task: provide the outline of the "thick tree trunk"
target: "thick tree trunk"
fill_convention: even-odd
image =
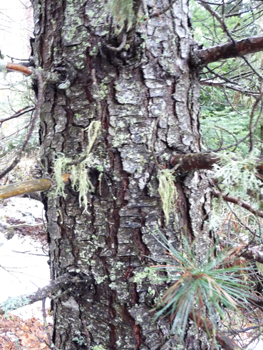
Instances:
[[[103,1],[85,0],[34,0],[36,65],[42,67],[45,72],[54,72],[64,77],[65,83],[60,85],[45,83],[44,101],[41,112],[41,161],[49,175],[53,175],[53,168],[56,157],[62,153],[67,157],[76,160],[87,146],[87,138],[85,130],[93,120],[101,121],[101,130],[92,150],[93,158],[89,171],[89,176],[95,189],[89,195],[87,213],[79,204],[78,195],[69,184],[66,189],[67,198],[50,196],[44,198],[47,214],[50,249],[51,277],[55,279],[67,273],[82,279],[83,283],[74,283],[53,302],[54,312],[54,328],[53,339],[57,348],[63,350],[84,349],[141,349],[182,349],[178,339],[170,335],[170,319],[166,318],[153,322],[153,314],[149,312],[154,304],[155,294],[151,292],[149,279],[137,284],[138,274],[153,262],[146,256],[157,258],[164,252],[151,234],[157,227],[161,228],[168,238],[180,247],[182,234],[187,234],[190,240],[197,238],[200,259],[207,246],[208,234],[204,220],[209,212],[209,193],[204,173],[197,171],[176,178],[177,198],[177,211],[171,214],[168,226],[163,214],[157,176],[160,167],[168,167],[171,156],[176,154],[200,151],[199,114],[199,86],[197,73],[190,68],[190,59],[193,43],[189,29],[188,0],[177,0],[170,11],[137,24],[136,32],[128,33],[127,44],[119,51],[110,48],[121,44],[123,38],[109,39],[108,10]],[[188,327],[184,348],[197,350],[206,347],[206,339],[201,331],[197,337],[195,327]],[[148,10],[155,12],[157,7],[167,6],[169,1],[157,2],[146,1]]]

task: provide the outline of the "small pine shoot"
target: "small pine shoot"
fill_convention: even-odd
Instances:
[[[172,284],[165,292],[160,301],[156,307],[155,319],[169,315],[172,315],[172,323],[171,332],[177,334],[182,339],[184,336],[188,319],[190,313],[194,314],[194,319],[198,319],[196,316],[202,309],[207,311],[207,314],[215,329],[218,321],[217,312],[223,320],[225,318],[224,308],[230,309],[238,311],[238,307],[247,308],[248,303],[247,298],[252,297],[252,288],[253,284],[247,279],[242,279],[242,273],[250,274],[251,267],[235,265],[232,257],[233,249],[221,251],[216,257],[215,255],[216,245],[209,250],[207,256],[202,262],[197,262],[195,256],[193,249],[189,245],[188,241],[184,237],[184,253],[180,253],[173,247],[160,230],[154,232],[155,239],[163,246],[168,257],[160,260],[161,264],[150,267],[162,273],[155,282],[164,282]]]

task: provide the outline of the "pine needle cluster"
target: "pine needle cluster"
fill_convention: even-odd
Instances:
[[[161,264],[150,267],[158,271],[161,276],[154,282],[164,282],[172,284],[164,294],[156,307],[155,319],[164,316],[170,315],[172,320],[171,332],[183,338],[187,324],[190,312],[195,320],[196,315],[202,309],[215,328],[217,328],[218,319],[217,312],[223,320],[225,313],[225,308],[234,310],[238,312],[240,307],[247,308],[248,304],[247,299],[252,296],[252,289],[253,285],[248,278],[243,278],[251,273],[251,267],[236,265],[231,255],[234,251],[230,249],[222,251],[215,256],[216,246],[212,247],[208,252],[206,257],[202,262],[198,262],[195,257],[194,248],[191,248],[186,238],[184,238],[184,253],[180,253],[168,241],[160,230],[154,232],[155,238],[164,248],[168,257],[160,260]]]

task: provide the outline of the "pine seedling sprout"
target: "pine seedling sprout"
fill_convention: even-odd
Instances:
[[[188,319],[190,312],[194,317],[195,323],[198,324],[198,315],[201,310],[205,308],[208,316],[213,325],[214,329],[216,329],[217,312],[223,320],[225,316],[224,308],[230,309],[239,312],[238,307],[247,308],[247,299],[252,296],[252,288],[253,284],[247,280],[243,280],[241,272],[249,275],[251,268],[247,266],[235,265],[232,257],[233,249],[224,250],[215,256],[216,245],[209,250],[205,259],[200,262],[195,259],[194,248],[190,247],[186,238],[184,236],[184,253],[178,252],[166,238],[161,231],[157,230],[153,233],[156,240],[164,247],[167,257],[159,260],[160,264],[150,267],[153,269],[163,273],[155,282],[165,282],[171,285],[163,295],[160,301],[156,306],[156,310],[155,319],[171,315],[173,320],[172,323],[171,332],[183,338],[184,336]]]

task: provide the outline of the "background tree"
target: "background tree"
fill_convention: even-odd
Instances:
[[[47,213],[52,284],[30,299],[32,301],[53,292],[54,328],[52,341],[58,349],[200,349],[216,341],[225,349],[239,348],[234,341],[220,333],[220,327],[214,328],[218,320],[209,320],[193,311],[196,301],[204,316],[211,315],[209,300],[187,299],[185,303],[186,309],[180,311],[185,324],[188,316],[196,322],[188,324],[182,337],[170,334],[175,315],[154,320],[151,310],[174,280],[178,280],[178,269],[165,283],[157,282],[154,289],[147,269],[154,260],[164,259],[163,247],[152,234],[158,229],[165,235],[165,247],[190,254],[186,263],[183,254],[175,256],[184,264],[183,277],[207,283],[207,299],[212,289],[220,290],[208,273],[215,271],[231,254],[219,255],[212,264],[216,252],[212,249],[216,234],[210,229],[211,195],[220,196],[220,188],[211,181],[212,174],[203,169],[210,169],[222,157],[226,171],[235,170],[234,175],[241,173],[241,180],[251,181],[253,187],[246,186],[244,195],[252,194],[259,183],[254,178],[260,176],[261,164],[252,152],[260,143],[255,134],[260,117],[254,117],[261,109],[261,76],[251,62],[242,55],[261,51],[263,39],[253,37],[240,41],[241,27],[248,36],[256,34],[250,21],[257,19],[261,12],[260,2],[255,1],[253,6],[244,1],[235,1],[210,3],[199,1],[213,19],[214,26],[203,25],[214,44],[224,41],[229,43],[211,49],[198,47],[192,37],[188,1],[182,0],[173,2],[117,0],[109,3],[88,1],[32,1],[35,13],[35,70],[33,74],[38,83],[38,109],[42,100],[40,114],[40,161],[45,176],[55,177],[57,184],[43,199]],[[253,97],[247,135],[243,140],[249,143],[243,147],[243,155],[250,152],[249,162],[234,163],[231,157],[202,152],[200,126],[199,93],[201,84],[222,88],[225,95],[219,94],[217,109],[222,112],[222,100],[227,96],[227,105],[234,95],[239,108],[232,102],[238,116],[245,102],[235,95],[227,94],[225,88]],[[260,240],[260,220],[256,217],[245,225],[236,215],[248,241]],[[222,136],[218,144],[213,140],[205,147],[235,150],[241,142],[234,131],[230,134],[235,141],[230,146]],[[241,56],[246,65],[235,64],[231,71],[222,63],[209,67],[208,63]],[[233,201],[261,217],[261,212],[240,199],[231,197]],[[237,307],[226,291],[218,293],[218,301],[228,303],[219,297],[227,296],[229,307]],[[70,182],[64,187],[61,177],[63,173],[70,173]],[[207,261],[206,274],[196,270],[202,261]],[[248,282],[239,278],[240,291]],[[229,174],[228,184],[238,187]],[[237,273],[224,269],[226,277]],[[200,7],[193,3],[193,11],[200,11]],[[235,17],[242,18],[242,24],[235,21]],[[214,335],[209,341],[206,332]],[[164,306],[171,300],[163,298]],[[202,286],[196,285],[197,295]],[[213,28],[216,40],[210,35]],[[229,196],[222,194],[222,198],[229,200]],[[199,77],[204,65],[204,76]],[[220,183],[222,171],[217,174]],[[182,239],[186,236],[190,246]],[[259,232],[254,231],[257,224]]]

